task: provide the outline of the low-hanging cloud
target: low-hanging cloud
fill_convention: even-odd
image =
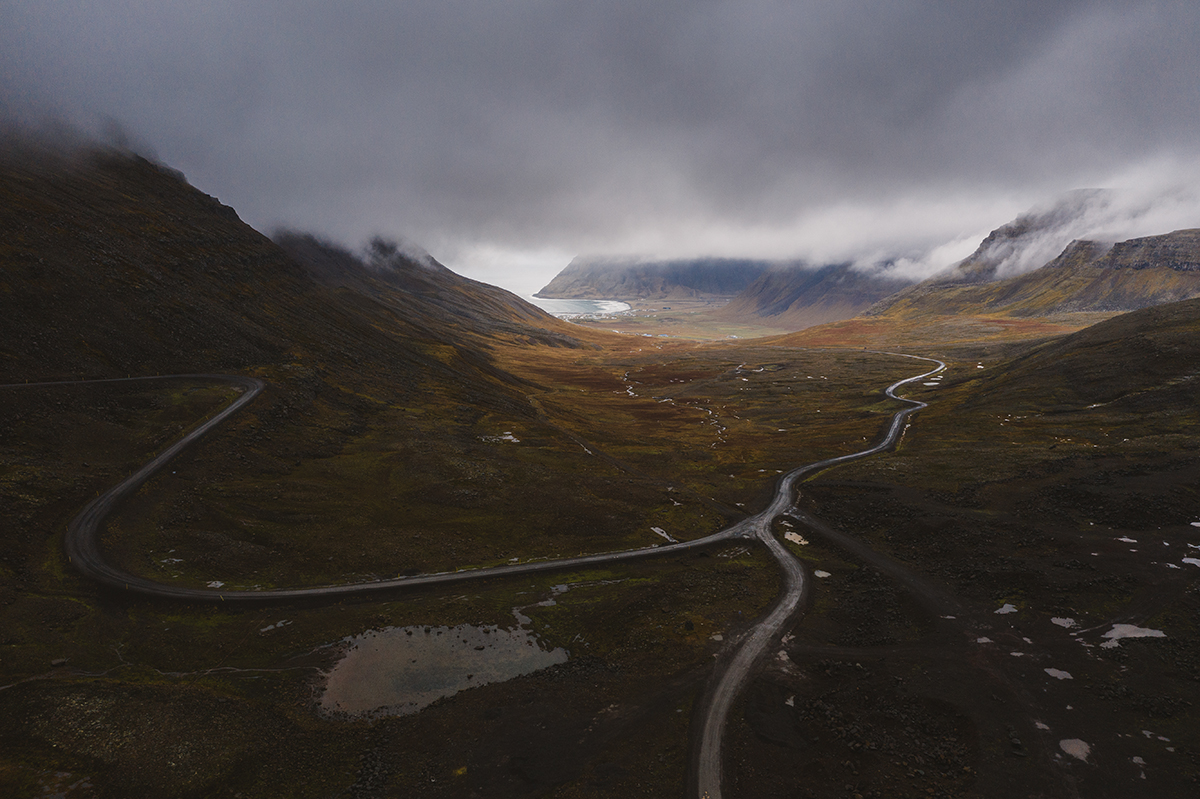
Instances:
[[[61,118],[97,132],[113,118],[261,230],[289,224],[355,243],[376,234],[408,236],[448,263],[500,284],[519,280],[523,262],[539,273],[579,252],[855,260],[885,252],[917,271],[934,268],[969,242],[1036,203],[1074,188],[1117,185],[1135,175],[1137,192],[1168,191],[1170,174],[1152,175],[1155,164],[1200,162],[1199,8],[1183,3],[1061,2],[674,2],[638,4],[411,2],[150,2],[61,4],[13,0],[0,11],[0,109],[9,119]]]

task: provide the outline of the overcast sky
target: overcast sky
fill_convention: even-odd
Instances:
[[[901,254],[919,271],[966,255],[988,231],[1033,205],[1080,187],[1126,186],[1144,205],[1163,192],[1172,198],[1161,218],[1142,212],[1133,233],[1164,232],[1153,225],[1200,226],[1195,194],[1200,168],[1200,4],[1193,2],[972,1],[678,2],[367,1],[301,2],[126,0],[0,0],[0,113],[30,124],[55,116],[97,133],[117,125],[263,232],[287,224],[356,246],[375,233],[408,237],[460,272],[526,293],[543,285],[576,254],[711,255],[829,260]]]

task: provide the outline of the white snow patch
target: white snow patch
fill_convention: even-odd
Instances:
[[[221,581],[215,580],[207,583],[208,588],[221,588],[225,583]]]
[[[1116,539],[1126,543],[1137,543],[1137,540],[1130,538],[1126,536],[1123,536]]]
[[[286,619],[280,621],[276,623],[260,629],[260,633],[269,631],[273,629],[281,628],[288,625],[292,624],[292,622]]]
[[[1166,638],[1164,631],[1138,627],[1128,624],[1115,624],[1109,632],[1103,634],[1102,638],[1111,639],[1100,645],[1104,648],[1116,648],[1119,644],[1119,640],[1126,638],[1159,637]]]
[[[814,575],[819,578],[827,578],[832,576],[831,573],[821,570],[814,571]]]
[[[1063,752],[1085,762],[1090,754],[1090,745],[1079,739],[1066,739],[1060,741],[1059,745]]]
[[[793,696],[789,696],[787,700],[785,700],[785,705],[790,707],[794,707],[795,702],[795,698],[793,694]]]
[[[1132,757],[1132,762],[1138,765],[1142,766],[1146,766],[1144,759],[1139,756]]]
[[[1194,565],[1200,567],[1200,559],[1194,558],[1183,558],[1182,562],[1187,564]]]
[[[1009,653],[1011,656],[1016,657],[1021,657],[1025,656],[1025,653],[1016,651],[1014,651]]]
[[[710,636],[710,640],[717,641],[723,641],[723,636],[718,633]]]
[[[1049,726],[1040,721],[1035,721],[1035,727],[1040,730],[1046,731],[1051,730]]]
[[[1052,623],[1063,628],[1070,629],[1078,626],[1076,621],[1072,618],[1064,617],[1055,617],[1051,619]]]
[[[659,527],[651,527],[651,530],[671,543],[678,543],[676,539],[675,539],[665,532],[666,531]]]
[[[1013,604],[1007,603],[1000,608],[993,612],[996,614],[1009,614],[1018,612],[1018,610]]]
[[[784,538],[788,541],[801,545],[808,545],[809,543],[804,537],[797,533],[789,531],[784,533]]]
[[[987,637],[979,637],[975,640],[977,644],[983,644],[992,643],[991,639]]]
[[[1045,668],[1044,671],[1050,676],[1060,680],[1068,680],[1073,679],[1072,675],[1068,672],[1053,668]]]
[[[1200,527],[1200,521],[1195,521],[1197,522],[1191,522],[1190,525],[1194,527]]]

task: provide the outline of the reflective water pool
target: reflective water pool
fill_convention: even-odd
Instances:
[[[454,627],[388,627],[345,638],[346,655],[328,672],[320,706],[323,712],[334,716],[377,717],[415,713],[438,699],[473,686],[503,681],[566,661],[568,656],[565,649],[545,650],[533,634],[523,629],[508,630],[493,626],[462,625]]]

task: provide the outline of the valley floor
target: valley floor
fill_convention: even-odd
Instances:
[[[131,796],[673,796],[685,791],[692,714],[716,657],[772,603],[780,585],[775,564],[755,542],[730,542],[653,561],[423,590],[384,598],[235,609],[142,599],[100,589],[73,573],[60,548],[64,526],[87,500],[229,400],[229,388],[183,380],[173,385],[79,386],[4,394],[0,478],[7,532],[0,586],[0,712],[9,720],[0,757],[0,787],[6,795]],[[797,514],[774,528],[814,577],[810,604],[735,705],[726,739],[727,796],[1187,796],[1200,776],[1200,739],[1190,723],[1200,672],[1200,534],[1193,408],[1171,383],[1097,405],[1061,395],[1053,412],[1020,406],[989,381],[1011,367],[1012,345],[935,347],[949,371],[909,392],[926,403],[896,451],[820,473],[801,486]],[[700,537],[765,506],[778,474],[800,464],[859,450],[878,437],[896,406],[881,389],[913,371],[911,362],[883,354],[752,341],[704,345],[633,335],[606,349],[503,348],[495,361],[522,380],[523,403],[485,405],[467,396],[427,396],[375,382],[333,386],[303,368],[263,370],[268,392],[125,505],[104,533],[103,546],[124,568],[179,585],[240,587],[314,585],[613,550]],[[570,658],[545,670],[459,692],[411,715],[353,719],[321,711],[324,677],[353,637],[374,630],[462,625],[523,629]],[[1132,628],[1162,632],[1118,639]]]

